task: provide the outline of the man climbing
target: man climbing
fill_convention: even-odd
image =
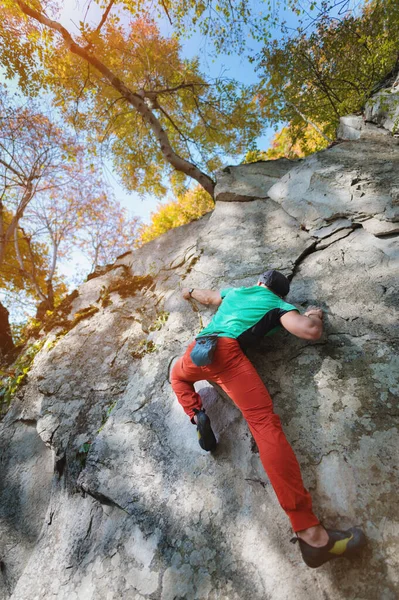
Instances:
[[[304,488],[299,465],[282,429],[279,417],[274,413],[271,397],[254,367],[243,351],[281,326],[297,337],[309,340],[319,340],[323,330],[323,311],[319,308],[311,305],[302,316],[296,307],[283,301],[289,291],[289,281],[283,274],[275,270],[262,273],[256,286],[223,289],[219,292],[205,289],[182,289],[183,297],[188,300],[192,298],[203,304],[219,307],[209,325],[201,331],[198,337],[200,349],[211,347],[209,364],[198,366],[197,352],[198,344],[194,340],[172,369],[171,382],[178,401],[197,428],[200,446],[205,450],[212,451],[216,448],[216,440],[208,417],[203,409],[200,395],[195,392],[193,384],[201,379],[215,382],[226,392],[243,414],[259,449],[260,458],[280,503],[290,520],[304,560],[309,567],[317,567],[330,560],[342,556],[349,557],[355,555],[367,542],[361,529],[354,528],[344,531],[325,529],[312,511],[312,502],[309,492]]]

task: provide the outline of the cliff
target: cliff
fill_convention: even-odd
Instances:
[[[231,167],[218,174],[216,210],[196,222],[171,231],[138,250],[120,257],[112,267],[82,285],[41,333],[41,343],[26,379],[1,424],[0,538],[1,542],[0,598],[18,600],[114,600],[201,600],[328,599],[394,600],[398,594],[398,506],[397,497],[398,453],[398,314],[399,146],[394,129],[384,129],[355,116],[342,121],[339,144],[297,163],[286,160]],[[325,334],[314,344],[282,332],[266,340],[259,351],[249,354],[270,391],[314,500],[315,511],[328,527],[363,526],[370,543],[361,557],[351,562],[340,560],[313,571],[304,566],[297,547],[289,543],[291,533],[288,520],[279,507],[248,430],[238,410],[205,381],[199,386],[220,444],[212,456],[199,448],[195,431],[174,397],[168,378],[171,366],[213,311],[181,299],[180,287],[218,288],[254,284],[259,274],[269,268],[277,268],[293,279],[289,300],[300,308],[319,303],[325,310]]]

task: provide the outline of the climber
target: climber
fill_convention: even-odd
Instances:
[[[172,386],[179,402],[197,429],[200,446],[207,451],[215,450],[217,442],[211,427],[210,420],[203,409],[200,395],[195,392],[193,384],[201,379],[215,382],[226,392],[243,414],[259,449],[260,458],[280,503],[290,520],[296,536],[292,541],[298,541],[304,561],[309,567],[317,567],[334,558],[353,556],[367,542],[363,533],[358,527],[343,531],[325,529],[312,511],[312,501],[309,493],[304,487],[298,462],[283,432],[279,417],[274,413],[271,397],[254,367],[243,351],[281,326],[297,337],[309,340],[319,340],[323,330],[323,313],[321,308],[311,305],[302,316],[298,309],[284,300],[289,291],[289,281],[283,274],[272,269],[260,275],[257,285],[249,287],[229,288],[218,291],[189,288],[182,289],[182,296],[187,300],[193,299],[203,304],[219,307],[210,323],[188,347],[184,355],[174,365],[171,375]]]

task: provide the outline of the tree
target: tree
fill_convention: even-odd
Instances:
[[[57,274],[58,258],[67,258],[79,242],[86,250],[90,241],[95,245],[95,260],[112,260],[118,252],[126,250],[133,242],[129,235],[134,236],[135,219],[129,220],[101,179],[96,159],[88,163],[86,153],[82,146],[56,126],[30,103],[20,106],[14,105],[4,91],[0,95],[1,110],[0,125],[0,248],[2,301],[6,301],[8,306],[25,305],[37,305],[36,318],[42,320],[47,310],[52,310],[62,294],[66,292],[66,286]],[[2,339],[7,349],[10,344],[8,316],[7,308],[2,307]]]
[[[265,76],[260,97],[263,116],[272,123],[289,122],[291,138],[296,140],[306,153],[306,139],[311,126],[327,144],[333,140],[340,116],[360,111],[373,90],[398,64],[397,32],[399,25],[399,5],[396,0],[373,0],[365,5],[360,15],[356,16],[350,14],[340,19],[324,18],[317,23],[316,30],[309,33],[303,31],[295,37],[274,42],[264,47],[260,66]]]
[[[47,255],[47,249],[44,245],[34,242],[22,228],[18,227],[14,230],[13,243],[7,244],[6,251],[0,271],[0,279],[1,301],[9,306],[13,306],[18,312],[23,312],[36,304],[42,299],[40,291],[46,289],[46,281],[48,272]],[[14,348],[9,319],[9,311],[0,301],[0,355],[5,355]],[[8,226],[13,216],[4,209],[3,216],[6,227]],[[65,289],[58,281],[55,290],[55,294],[63,293]]]
[[[0,261],[2,265],[8,244],[13,242],[14,233],[28,206],[34,197],[59,190],[78,182],[81,171],[76,165],[82,161],[83,149],[75,143],[71,137],[66,135],[44,115],[31,106],[15,106],[5,92],[1,90],[0,98]],[[5,210],[13,216],[6,226],[5,217]]]
[[[36,299],[40,297],[38,289],[45,287],[45,283],[48,271],[48,252],[45,245],[32,240],[32,236],[27,233],[22,227],[19,226],[14,230],[13,243],[8,243],[0,272],[0,290],[10,292],[25,289],[28,294],[34,296]],[[4,209],[3,214],[4,223],[7,228],[12,219],[12,214]]]
[[[16,106],[2,88],[0,94],[0,249],[1,284],[5,292],[25,288],[28,294],[37,300],[53,304],[54,294],[52,282],[47,279],[44,285],[43,274],[47,269],[45,248],[32,243],[31,236],[22,229],[20,224],[29,205],[35,197],[62,189],[76,179],[77,170],[74,165],[82,150],[44,115],[32,105]],[[3,331],[8,331],[8,311],[2,306]]]
[[[79,230],[76,237],[76,244],[91,262],[91,272],[98,266],[103,266],[111,263],[121,254],[134,247],[137,238],[140,221],[139,217],[129,217],[126,210],[112,196],[108,190],[108,194],[99,186],[98,194],[94,197],[86,208],[83,215]]]
[[[35,55],[40,63],[32,85],[26,74],[28,68],[23,58],[7,55],[9,73],[19,77],[19,83],[24,93],[35,93],[37,77],[54,96],[56,103],[75,127],[92,131],[91,143],[107,140],[117,168],[128,188],[165,194],[165,178],[175,170],[196,180],[212,197],[214,188],[213,173],[221,164],[220,154],[241,154],[252,138],[257,136],[261,129],[253,91],[228,80],[208,81],[200,74],[198,60],[181,60],[178,40],[162,37],[154,23],[147,17],[137,17],[126,26],[121,24],[118,16],[110,10],[116,6],[124,6],[123,2],[110,2],[98,26],[89,26],[82,21],[78,35],[73,37],[61,24],[46,16],[44,8],[39,2],[30,3],[6,0],[6,17],[3,26],[10,38],[10,30],[17,27],[26,43],[31,46],[36,40]],[[20,68],[21,59],[26,70]]]
[[[77,232],[81,225],[84,212],[91,201],[89,189],[90,181],[90,171],[86,173],[82,170],[76,169],[79,175],[74,182],[70,182],[68,186],[57,189],[49,190],[47,194],[39,194],[31,203],[21,221],[21,231],[25,232],[22,228],[22,223],[29,232],[29,236],[25,233],[25,238],[35,242],[45,248],[47,260],[45,286],[36,285],[36,289],[40,302],[37,307],[36,319],[42,320],[48,310],[53,311],[56,298],[54,287],[54,282],[57,278],[57,267],[60,258],[66,258],[70,255]],[[20,260],[20,272],[28,279],[32,279],[32,274],[25,270]],[[34,272],[35,266],[34,258],[32,256],[32,272]],[[18,257],[18,244],[16,243],[16,252]]]
[[[9,322],[9,313],[7,309],[0,303],[0,360],[14,349],[14,345],[12,337],[11,330]]]
[[[199,218],[213,209],[214,207],[213,201],[209,194],[199,186],[195,188],[187,191],[176,200],[168,203],[159,205],[157,211],[151,214],[151,221],[149,225],[143,225],[138,232],[137,246],[152,240],[173,228],[183,225]]]
[[[314,0],[241,0],[237,2],[226,0],[123,0],[117,2],[111,0],[108,4],[103,16],[115,5],[122,7],[135,18],[139,16],[157,16],[167,20],[178,38],[190,38],[194,32],[200,33],[205,42],[210,42],[216,53],[241,54],[249,50],[248,41],[264,41],[271,38],[273,32],[278,29],[287,30],[286,18],[293,12],[303,26],[310,27],[320,20],[336,13],[343,14],[354,10],[352,0],[322,0],[318,3]],[[97,0],[97,4],[102,4],[101,0]]]
[[[258,40],[270,38],[270,28],[278,23],[278,7],[287,7],[300,15],[306,15],[307,11],[298,0],[282,0],[278,2],[244,0],[237,5],[228,0],[112,0],[107,3],[96,1],[104,11],[97,25],[90,25],[84,20],[78,24],[78,33],[73,35],[52,17],[60,6],[57,1],[3,0],[6,8],[3,26],[7,40],[12,38],[12,30],[17,28],[20,34],[17,45],[19,52],[3,52],[9,74],[17,76],[24,92],[36,93],[38,81],[55,95],[55,100],[75,126],[92,131],[91,142],[107,141],[117,169],[127,188],[164,195],[166,180],[174,170],[197,181],[212,197],[214,188],[213,173],[220,165],[220,154],[240,155],[262,130],[254,91],[227,80],[208,81],[200,74],[197,60],[182,60],[177,39],[197,29],[211,37],[217,51],[243,50],[249,35]],[[311,24],[330,14],[333,8],[343,10],[349,6],[349,0],[322,1],[319,7],[312,1],[309,8],[317,17],[307,17]],[[177,37],[167,39],[161,36],[153,20],[154,15],[167,17]],[[28,58],[28,48],[37,58],[37,69]],[[295,109],[301,115],[301,107],[291,103]],[[33,70],[35,77],[26,77]]]
[[[271,145],[266,151],[252,150],[247,153],[243,162],[248,163],[264,160],[272,160],[285,157],[285,158],[294,159],[302,158],[322,149],[327,145],[326,141],[311,125],[301,126],[290,124],[284,127],[274,135]]]

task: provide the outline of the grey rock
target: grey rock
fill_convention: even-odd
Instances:
[[[347,141],[303,160],[269,190],[269,196],[278,203],[307,230],[317,232],[337,221],[339,227],[342,219],[350,220],[354,223],[361,223],[366,219],[375,217],[383,221],[399,221],[399,212],[395,192],[399,183],[399,171],[398,152],[395,140],[390,137],[381,141],[372,140],[364,143]]]
[[[268,189],[282,177],[286,173],[291,169],[295,162],[284,158],[276,160],[264,161],[237,166],[229,166],[218,172],[216,177],[215,198],[218,201],[231,202],[244,202],[267,197]]]
[[[341,219],[339,218],[332,223],[332,224],[310,231],[310,235],[319,239],[322,239],[327,237],[342,229],[346,229],[352,226],[352,221],[348,219]]]
[[[322,597],[396,600],[399,578],[396,562],[399,546],[397,488],[399,395],[398,364],[398,241],[396,225],[399,148],[390,138],[345,142],[280,171],[281,179],[261,198],[257,191],[252,202],[216,202],[215,210],[198,221],[176,229],[117,260],[115,268],[81,285],[69,317],[91,305],[100,311],[81,321],[59,340],[52,332],[34,361],[25,386],[21,388],[1,425],[0,507],[1,600],[109,600],[114,599],[183,600],[284,600],[294,593],[298,600]],[[241,414],[225,394],[205,381],[196,384],[219,441],[218,450],[210,456],[199,447],[195,430],[174,397],[169,380],[170,367],[214,311],[181,298],[181,287],[219,288],[255,284],[261,271],[276,267],[292,278],[289,300],[302,309],[312,303],[323,306],[326,332],[315,344],[281,332],[264,340],[259,350],[247,353],[269,389],[288,438],[296,453],[318,517],[329,527],[363,526],[370,547],[354,562],[337,561],[314,572],[305,567],[296,548],[288,542],[291,534],[287,518],[280,508]],[[151,275],[154,284],[125,297],[114,291],[104,307],[100,296],[125,273],[136,276]],[[240,166],[230,176],[245,181],[245,169],[249,170],[252,189],[265,189],[276,173],[261,171],[256,184],[254,166]],[[240,196],[235,186],[231,198]]]
[[[392,234],[399,233],[399,222],[393,222],[383,221],[377,218],[371,218],[366,220],[362,224],[364,229],[369,232],[377,236],[383,236]]]
[[[46,514],[51,495],[54,466],[53,452],[46,447],[36,430],[36,420],[21,419],[10,424],[3,433],[0,442],[0,450],[2,470],[3,475],[0,479],[0,531],[2,571],[3,575],[0,579],[0,598],[8,598],[18,580],[35,548],[38,538],[46,522]]]
[[[374,123],[393,133],[399,133],[399,89],[396,85],[391,88],[382,90],[376,94],[366,103],[365,110],[365,120]]]
[[[382,120],[378,121],[374,121],[379,124],[379,126],[365,121],[363,116],[353,115],[340,117],[340,123],[337,132],[337,138],[340,140],[345,140],[350,141],[363,139],[364,140],[380,139],[389,136],[391,129],[385,127],[385,121]]]
[[[324,237],[316,244],[315,249],[318,251],[322,250],[326,248],[332,244],[348,236],[353,232],[353,228],[344,228],[339,230],[327,237]]]

